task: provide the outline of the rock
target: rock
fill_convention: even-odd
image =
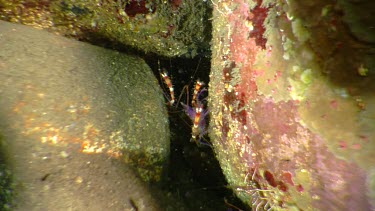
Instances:
[[[213,1],[214,6],[212,56],[212,71],[210,81],[210,90],[211,138],[219,161],[228,181],[240,198],[255,210],[269,209],[280,210],[371,210],[375,209],[374,199],[375,139],[375,91],[375,64],[373,54],[373,29],[363,23],[374,22],[374,17],[367,14],[375,8],[375,3],[358,4],[354,9],[348,1],[302,1],[237,1]],[[366,30],[371,34],[361,38]]]
[[[155,1],[146,0],[116,1],[101,1],[73,0],[33,1],[26,2],[0,1],[0,19],[46,29],[67,36],[79,39],[90,40],[93,42],[102,42],[106,40],[114,45],[118,48],[121,45],[129,46],[143,52],[149,53],[150,52],[169,57],[174,56],[183,56],[194,57],[197,53],[208,52],[209,48],[211,26],[209,20],[211,13],[210,4],[206,1],[163,1],[159,0]]]
[[[157,81],[148,67],[142,59],[54,35],[47,32],[20,25],[0,22],[0,106],[2,145],[6,160],[15,179],[16,191],[19,195],[17,204],[24,205],[32,210],[64,210],[68,209],[85,210],[90,208],[122,210],[136,206],[141,210],[157,209],[157,205],[141,182],[124,162],[135,168],[135,172],[146,182],[159,182],[164,166],[168,162],[169,150],[169,130],[167,113],[163,97]]]

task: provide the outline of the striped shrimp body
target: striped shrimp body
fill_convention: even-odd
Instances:
[[[168,101],[168,105],[173,106],[173,105],[175,102],[175,97],[173,85],[171,80],[168,75],[166,71],[161,72],[160,74],[162,77],[164,82],[168,88],[170,93],[170,98],[168,99],[167,97]]]
[[[202,90],[197,91],[193,98],[195,99],[195,102],[192,107],[181,102],[182,107],[184,108],[185,112],[189,117],[193,123],[192,130],[192,135],[191,140],[192,140],[198,144],[201,144],[211,146],[207,142],[203,141],[203,137],[207,134],[206,123],[206,117],[208,114],[208,110],[204,109],[204,105],[202,101],[200,100],[200,96],[202,92],[206,91],[206,89],[202,89]]]
[[[192,107],[196,107],[197,106],[197,102],[199,98],[201,93],[206,90],[204,89],[201,90],[201,87],[205,84],[202,81],[198,80],[197,80],[194,87],[192,101],[191,103]]]
[[[192,99],[190,107],[187,99],[187,104],[180,102],[186,114],[188,115],[192,122],[192,135],[191,139],[198,144],[209,145],[209,144],[203,141],[204,137],[207,133],[206,126],[206,117],[208,113],[208,110],[204,108],[205,98],[201,95],[205,92],[207,92],[207,89],[203,88],[204,84],[201,80],[197,80],[194,86]],[[167,104],[172,107],[176,101],[175,94],[173,86],[172,81],[165,70],[159,73],[160,74],[165,84],[169,90],[169,97],[166,95],[168,102]],[[188,86],[185,85],[187,93],[188,91]],[[181,93],[179,98],[178,102],[182,95]],[[160,63],[159,66],[160,68]]]

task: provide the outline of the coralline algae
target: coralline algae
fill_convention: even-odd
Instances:
[[[374,72],[375,64],[371,56],[371,45],[353,38],[346,27],[348,17],[354,9],[348,9],[345,4],[332,1],[254,1],[228,0],[226,1],[214,1],[212,70],[210,84],[211,140],[220,163],[229,183],[239,197],[255,210],[266,210],[271,208],[275,210],[372,210],[374,206],[371,201],[374,197],[371,188],[374,180],[369,171],[375,167],[374,119]],[[367,9],[373,8],[373,3]],[[346,18],[342,19],[343,12]]]

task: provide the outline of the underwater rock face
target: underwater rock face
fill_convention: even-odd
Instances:
[[[129,174],[126,178],[132,181],[128,190],[134,193],[143,192],[145,197],[133,196],[147,204],[151,200],[130,169],[119,164],[113,167],[110,158],[134,166],[138,175],[145,181],[158,182],[169,155],[169,129],[167,113],[163,96],[157,81],[150,69],[142,59],[61,37],[29,27],[0,21],[0,85],[1,145],[15,178],[24,187],[20,198],[26,198],[26,204],[38,205],[38,196],[49,197],[48,191],[66,190],[59,200],[71,200],[75,193],[71,186],[82,185],[83,196],[76,200],[83,200],[84,196],[91,197],[93,188],[100,188],[94,193],[114,197],[108,204],[114,203],[118,209],[123,209],[125,205],[131,207],[131,202],[121,203],[123,195],[114,196],[117,189],[110,193],[106,191],[117,186],[120,192],[126,190],[121,184],[127,185],[120,173],[124,167]],[[113,175],[114,181],[110,181],[111,176],[101,178],[104,175]],[[106,178],[109,180],[100,184],[95,183]],[[42,186],[43,181],[48,181],[46,186]],[[51,197],[59,196],[52,193]],[[137,183],[140,189],[136,191]],[[97,179],[95,172],[99,174]]]
[[[128,49],[130,47],[146,53],[154,53],[165,56],[184,56],[193,57],[201,51],[208,51],[209,47],[211,26],[209,20],[211,12],[210,4],[206,1],[180,1],[146,0],[112,1],[74,0],[58,0],[42,1],[38,0],[16,1],[0,0],[0,20],[24,24],[39,28],[47,29],[56,33],[81,40],[87,40],[91,42],[101,43],[104,41],[111,42],[112,46],[117,49],[120,47]]]
[[[350,1],[235,1],[213,1],[214,8],[213,19],[212,71],[210,81],[210,136],[220,163],[228,181],[239,197],[255,210],[340,210],[375,210],[374,176],[375,160],[375,68],[373,35],[375,30],[363,22],[375,22],[374,17],[370,17],[368,12],[374,10],[375,4],[367,2],[355,4]],[[360,36],[366,31],[370,33],[365,37]]]

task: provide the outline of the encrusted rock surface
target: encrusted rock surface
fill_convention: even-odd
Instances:
[[[374,3],[364,1],[356,4],[350,1],[246,1],[239,0],[228,1],[214,1],[212,57],[212,70],[210,84],[211,139],[223,170],[231,186],[244,201],[255,210],[271,209],[277,210],[374,210],[375,128],[375,91],[374,28],[365,23],[375,22],[374,18],[366,15],[375,8]]]
[[[98,43],[105,42],[116,48],[121,48],[128,49],[130,47],[146,53],[154,53],[165,56],[181,56],[194,57],[198,53],[206,53],[209,48],[211,26],[209,21],[211,8],[208,1],[175,1],[153,0],[107,1],[83,0],[53,0],[49,1],[31,0],[22,0],[16,1],[0,0],[0,20],[4,20],[34,26],[32,27],[47,29],[51,31],[66,36],[73,37],[80,40],[86,40]]]

